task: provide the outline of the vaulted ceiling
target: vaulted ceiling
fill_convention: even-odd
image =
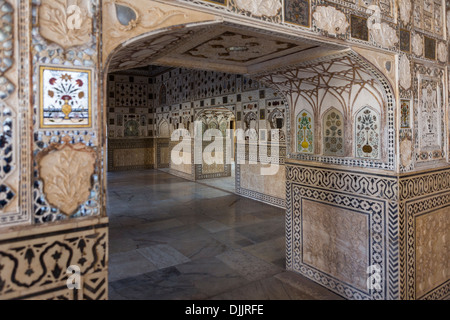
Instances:
[[[377,105],[383,105],[383,96],[385,89],[380,82],[380,78],[375,75],[372,70],[363,65],[359,59],[349,51],[343,51],[341,53],[326,57],[326,59],[317,59],[310,61],[275,70],[263,72],[259,74],[255,74],[254,78],[258,80],[272,85],[285,94],[303,98],[307,102],[311,105],[312,109],[320,113],[321,108],[324,101],[331,96],[333,97],[343,110],[350,110],[355,106],[355,102],[363,96],[367,98],[369,96],[377,101]]]
[[[324,101],[331,98],[344,109],[350,109],[361,96],[369,96],[381,105],[384,90],[373,73],[352,54],[348,48],[322,43],[316,41],[249,27],[237,26],[229,22],[211,25],[177,29],[158,35],[151,36],[127,43],[116,54],[110,64],[110,72],[131,69],[143,71],[147,70],[152,75],[178,67],[190,69],[210,70],[244,75],[275,87],[280,91],[303,99],[319,112]]]
[[[164,34],[144,38],[124,46],[116,53],[110,64],[110,71],[117,71],[154,65],[219,71],[223,72],[243,74],[250,74],[267,70],[271,68],[279,68],[298,61],[319,56],[343,49],[339,47],[313,41],[256,29],[251,27],[237,27],[229,22],[218,25],[199,26],[194,28],[187,28],[171,31]]]

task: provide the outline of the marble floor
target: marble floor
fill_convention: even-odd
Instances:
[[[235,193],[235,165],[233,162],[231,170],[232,173],[230,177],[226,177],[210,179],[206,179],[197,181],[199,183],[216,188],[226,191],[228,191],[231,193]]]
[[[108,209],[110,224],[109,298],[113,300],[131,299],[136,300],[204,300],[209,299],[232,300],[338,300],[343,299],[322,287],[299,275],[285,270],[284,210],[238,196],[228,191],[189,181],[155,170],[108,173]]]

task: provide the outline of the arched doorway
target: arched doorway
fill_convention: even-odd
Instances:
[[[270,119],[270,130],[286,126],[285,144],[282,157],[276,157],[276,164],[284,164],[285,159],[323,163],[331,163],[353,167],[368,167],[390,169],[395,168],[394,143],[395,127],[394,120],[394,104],[388,80],[369,63],[344,47],[274,33],[267,30],[226,22],[206,22],[188,24],[174,29],[168,28],[144,33],[133,39],[128,39],[107,57],[108,68],[112,71],[143,67],[150,63],[178,68],[185,66],[219,72],[244,73],[247,77],[242,80],[241,86],[251,90],[258,81],[278,89],[286,113],[280,112],[280,102],[269,113],[252,112],[254,96],[248,97],[246,112],[235,116],[243,122],[243,127],[250,137],[253,130],[258,128],[258,121]],[[289,224],[294,203],[290,189],[284,190],[285,180],[281,184],[273,183],[276,179],[261,176],[255,183],[264,189],[244,191],[245,196],[282,207],[287,207]],[[373,132],[363,137],[364,124],[354,126],[355,119],[373,119],[376,123],[371,126]],[[366,94],[361,91],[366,91],[376,105],[375,109],[368,106],[356,106]],[[287,242],[288,255],[288,268],[298,271],[292,264],[292,237]],[[251,181],[255,182],[255,174],[246,166],[246,182],[239,180],[240,186]],[[334,269],[340,281],[347,284],[351,281]],[[270,193],[275,189],[283,191],[284,200]],[[254,154],[249,153],[247,160],[254,156],[258,159],[259,145]],[[351,248],[349,255],[361,253],[358,248]],[[183,121],[182,116],[174,123],[178,128]],[[167,93],[168,88],[164,84],[158,91]],[[364,112],[374,109],[373,114],[364,117]],[[287,225],[286,234],[292,232],[291,225]],[[259,99],[265,94],[258,91]],[[390,128],[381,126],[387,122]],[[168,103],[165,98],[158,101]],[[322,271],[328,274],[333,273],[328,270]],[[367,90],[366,86],[376,88]],[[280,176],[285,176],[284,170]],[[261,131],[257,138],[261,138]]]

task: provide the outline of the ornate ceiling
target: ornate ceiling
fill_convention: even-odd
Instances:
[[[342,49],[335,46],[331,46],[305,39],[299,39],[266,31],[256,30],[250,27],[236,27],[230,23],[224,23],[217,25],[198,26],[194,28],[173,30],[163,35],[154,35],[135,42],[131,42],[120,49],[113,58],[110,64],[110,71],[116,71],[147,66],[151,64],[156,65],[218,71],[242,74],[250,74],[266,70],[270,67],[276,67],[285,66],[306,57],[316,57],[322,55],[324,51],[328,52]]]
[[[318,59],[279,69],[255,75],[256,79],[275,86],[282,92],[289,95],[294,94],[297,98],[301,97],[310,104],[312,108],[320,114],[321,110],[322,104],[328,96],[332,96],[337,99],[343,110],[351,112],[355,104],[361,95],[369,94],[377,101],[379,105],[383,104],[383,96],[384,90],[376,76],[368,69],[355,59],[355,55],[348,52],[343,52],[335,55],[326,57],[326,59]]]

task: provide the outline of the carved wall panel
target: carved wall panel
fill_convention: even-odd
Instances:
[[[450,181],[450,170],[446,169],[429,170],[425,173],[409,174],[401,177],[399,182],[400,192],[399,232],[400,238],[400,264],[401,268],[400,279],[401,299],[445,299],[450,291],[450,277],[448,265],[449,259],[448,255],[449,237],[448,217],[450,206],[450,195],[449,191]]]
[[[400,163],[401,165],[400,170],[404,172],[411,171],[412,171],[412,167],[414,159],[413,152],[413,137],[412,130],[410,129],[402,129],[400,132]]]
[[[285,209],[285,169],[284,165],[280,165],[278,170],[275,175],[265,176],[261,175],[261,169],[268,166],[263,163],[258,163],[256,164],[241,164],[237,165],[236,176],[240,178],[236,180],[236,193],[243,196],[273,205]]]
[[[326,32],[330,35],[338,35],[345,34],[350,26],[344,13],[331,6],[317,6],[313,15],[316,26],[320,29]]]
[[[445,129],[443,75],[443,70],[440,69],[428,68],[416,65],[417,78],[416,83],[417,88],[415,92],[417,106],[414,128],[416,137],[415,146],[416,155],[415,157],[417,162],[424,162],[440,160],[445,157]]]
[[[70,2],[66,0],[41,0],[38,19],[40,27],[40,33],[42,37],[61,46],[64,50],[73,47],[80,46],[93,41],[93,12],[90,0],[78,0]]]
[[[152,169],[155,167],[154,156],[155,149],[154,148],[155,141],[152,139],[108,139],[108,171],[140,170],[143,169]]]
[[[61,213],[67,216],[71,216],[77,211],[79,206],[90,199],[92,186],[92,176],[95,174],[96,158],[95,150],[82,143],[71,144],[71,138],[67,136],[63,137],[64,144],[53,144],[38,155],[37,160],[39,168],[39,173],[44,185],[43,191],[50,204],[56,208],[60,209]]]
[[[448,238],[450,233],[450,211],[446,207],[429,214],[416,217],[416,227],[415,231],[416,235],[416,296],[421,297],[443,283],[450,279],[450,269],[449,242]]]
[[[400,58],[399,68],[400,78],[400,85],[406,90],[410,89],[412,84],[412,78],[411,63],[408,58],[404,55]]]
[[[286,200],[287,212],[286,225],[287,269],[296,271],[348,299],[398,299],[398,241],[397,237],[398,219],[396,215],[398,211],[398,183],[396,179],[369,173],[354,172],[337,169],[326,169],[287,162],[286,166],[287,174],[287,191]],[[367,286],[368,270],[372,266],[377,269],[381,278],[380,288],[372,290]]]
[[[162,138],[158,138],[156,142],[156,152],[155,167],[158,168],[169,168],[169,163],[170,159],[169,152],[169,139]]]
[[[369,254],[368,250],[369,246],[368,228],[370,216],[362,212],[356,212],[333,206],[325,203],[305,199],[302,203],[303,215],[302,227],[303,245],[303,263],[344,282],[351,283],[360,290],[367,291],[367,266],[369,266]]]
[[[35,300],[48,299],[75,300],[92,299],[107,300],[107,290],[108,236],[107,219],[103,218],[81,222],[77,225],[43,226],[39,228],[29,228],[21,232],[3,233],[0,239],[0,295],[2,299],[31,299]],[[72,273],[67,272],[68,266],[77,266],[80,271],[81,286],[79,290],[70,290],[67,286],[67,280]]]
[[[271,155],[269,159],[264,156],[260,156],[252,153],[248,144],[245,145],[245,155],[241,158],[237,158],[238,162],[236,165],[236,193],[242,196],[264,202],[282,208],[286,208],[285,191],[285,168],[284,163],[286,156],[286,150],[285,146],[280,146],[277,160],[272,154],[271,147],[267,145],[267,150],[264,150],[263,154],[267,151],[267,155]],[[276,170],[274,175],[261,175],[261,170],[268,167],[269,160],[273,164],[279,164],[278,170]],[[256,149],[257,154],[260,147],[260,144]],[[249,164],[249,161],[252,161],[256,164]],[[238,145],[238,148],[242,147]]]
[[[393,27],[386,23],[381,23],[379,27],[380,28],[371,28],[370,31],[371,36],[376,44],[382,47],[390,49],[395,48],[399,43],[399,36],[398,38],[397,32]]]
[[[419,57],[423,56],[424,52],[424,49],[423,38],[420,34],[416,33],[418,34],[414,34],[412,38],[412,50],[415,55]]]
[[[414,26],[417,28],[430,33],[442,36],[444,32],[444,23],[442,1],[427,0],[425,1],[414,1]]]
[[[257,2],[250,0],[229,0],[229,6],[231,11],[239,13],[244,15],[261,19],[272,22],[278,22],[278,23],[282,21],[281,13],[283,5],[281,0],[261,0]]]
[[[400,0],[399,2],[399,6],[400,18],[401,20],[404,25],[408,25],[411,21],[412,8],[413,8],[411,0]]]
[[[450,280],[448,272],[448,210],[450,203],[450,195],[448,191],[450,184],[450,171],[446,169],[438,169],[430,172],[418,174],[411,173],[398,178],[331,168],[326,169],[295,163],[287,162],[287,267],[300,273],[336,292],[351,299],[445,299],[450,291]],[[370,219],[375,218],[378,212],[383,214],[371,222],[371,230],[366,229],[367,224],[348,228],[345,237],[355,236],[351,243],[369,240],[368,246],[358,246],[344,263],[337,264],[351,247],[346,245],[349,241],[333,241],[335,250],[340,247],[341,253],[333,255],[333,249],[321,250],[319,245],[328,241],[334,236],[342,240],[344,236],[339,232],[341,223],[330,223],[331,219],[348,219],[357,212]],[[370,252],[369,256],[378,261],[369,261],[369,265],[377,265],[381,268],[382,290],[369,290],[361,281],[360,277],[347,278],[343,265],[358,266],[358,257],[365,257],[365,248]],[[359,220],[352,217],[351,223],[357,224]],[[310,241],[310,236],[315,237],[315,241]],[[333,212],[333,216],[327,216],[328,212]],[[383,246],[379,241],[387,240]],[[327,231],[320,232],[325,226]],[[384,272],[389,276],[383,277]],[[376,243],[381,245],[382,251]],[[369,274],[363,278],[368,279]]]

